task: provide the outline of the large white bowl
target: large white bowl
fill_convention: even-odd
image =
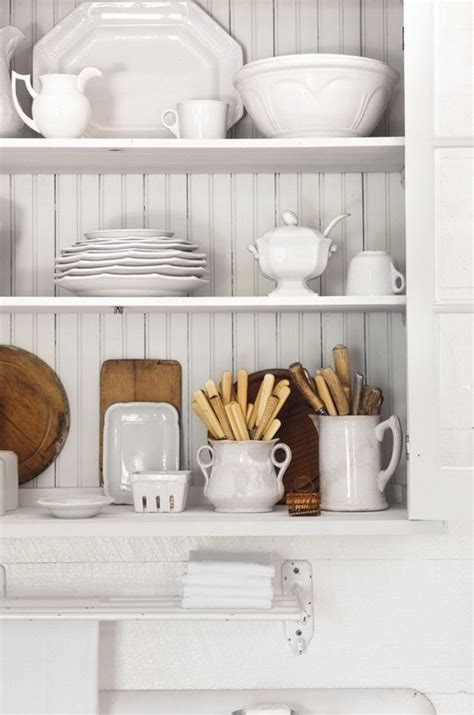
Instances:
[[[328,136],[337,137],[358,137],[370,135],[380,121],[394,89],[399,80],[399,74],[385,63],[376,60],[348,55],[316,54],[300,54],[264,59],[246,65],[234,78],[234,85],[241,95],[246,108],[257,127],[265,136],[275,138]]]

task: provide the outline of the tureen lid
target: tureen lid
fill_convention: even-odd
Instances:
[[[298,219],[296,214],[292,210],[287,210],[282,213],[281,218],[283,222],[284,226],[279,226],[270,230],[264,234],[263,238],[310,238],[321,237],[321,232],[306,226],[302,226],[298,225]]]

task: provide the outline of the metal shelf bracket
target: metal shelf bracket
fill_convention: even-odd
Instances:
[[[281,568],[282,594],[296,596],[301,608],[302,616],[299,621],[284,621],[284,628],[285,638],[293,652],[297,655],[304,655],[314,635],[312,566],[310,562],[301,560],[283,562]]]

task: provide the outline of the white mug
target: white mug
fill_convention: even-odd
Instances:
[[[199,139],[218,139],[226,137],[227,127],[227,117],[229,105],[225,102],[216,100],[191,100],[182,102],[177,105],[177,111],[173,109],[166,109],[161,116],[162,124],[178,138]],[[174,117],[172,122],[167,121],[170,116]]]
[[[349,266],[346,288],[346,295],[389,295],[402,293],[405,287],[405,278],[395,267],[389,254],[384,251],[362,251],[353,258]]]

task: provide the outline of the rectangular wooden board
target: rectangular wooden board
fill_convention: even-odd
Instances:
[[[115,359],[106,361],[102,364],[100,378],[100,474],[102,478],[103,435],[105,414],[108,408],[113,404],[121,402],[167,402],[174,406],[180,414],[181,408],[182,372],[180,362],[172,360],[135,359]]]

